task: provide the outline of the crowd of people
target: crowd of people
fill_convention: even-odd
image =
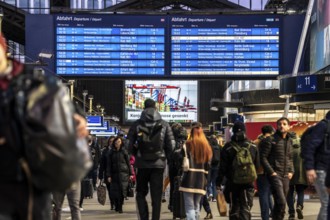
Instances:
[[[330,219],[329,197],[330,189],[330,168],[329,164],[330,152],[330,111],[326,114],[325,118],[300,137],[290,130],[290,121],[285,117],[279,118],[276,123],[276,129],[269,125],[264,125],[261,130],[262,134],[254,141],[247,139],[245,123],[237,121],[232,125],[232,139],[225,141],[221,135],[206,136],[200,122],[192,122],[189,133],[180,123],[170,124],[162,119],[158,111],[154,100],[148,98],[144,103],[144,109],[139,120],[133,123],[126,138],[122,134],[108,138],[106,147],[101,148],[95,137],[88,135],[85,118],[76,110],[67,120],[75,123],[76,138],[87,138],[93,166],[82,180],[73,182],[70,189],[50,192],[33,184],[33,176],[20,160],[27,155],[21,137],[12,135],[21,132],[14,112],[9,109],[16,104],[12,94],[15,89],[12,82],[18,76],[26,71],[22,64],[6,57],[6,40],[0,35],[0,90],[3,97],[0,101],[0,150],[1,154],[0,167],[0,219],[12,220],[20,219],[37,220],[60,219],[64,197],[68,196],[72,220],[80,220],[84,198],[92,196],[100,181],[106,183],[111,209],[119,213],[125,213],[124,202],[128,195],[128,187],[135,184],[138,219],[149,220],[149,212],[146,197],[150,189],[152,212],[152,220],[161,220],[161,206],[164,187],[163,180],[165,168],[169,166],[170,196],[168,208],[173,212],[173,218],[200,219],[201,204],[207,213],[204,219],[213,219],[209,203],[214,201],[218,194],[223,193],[229,206],[229,220],[250,220],[254,195],[258,192],[262,219],[282,220],[286,215],[286,205],[288,205],[289,220],[304,218],[304,191],[309,184],[313,184],[320,199],[321,206],[317,220]],[[53,200],[53,217],[50,216],[50,206]]]

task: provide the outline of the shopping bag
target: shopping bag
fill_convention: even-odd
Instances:
[[[105,205],[106,201],[106,187],[102,181],[99,186],[97,188],[97,198],[98,202],[102,205]]]
[[[220,216],[226,216],[227,214],[227,207],[224,195],[222,191],[220,191],[217,195],[216,200],[217,202],[217,206]]]

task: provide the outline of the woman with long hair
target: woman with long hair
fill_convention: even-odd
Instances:
[[[186,143],[186,153],[189,159],[189,168],[187,172],[184,172],[181,186],[180,186],[179,190],[183,192],[187,220],[198,220],[199,218],[201,197],[206,194],[207,176],[209,167],[209,163],[212,157],[212,149],[209,144],[207,139],[202,129],[202,124],[199,122],[192,123],[192,127],[188,141]]]

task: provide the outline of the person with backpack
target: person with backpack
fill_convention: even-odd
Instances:
[[[7,57],[7,46],[5,38],[0,33],[0,91],[1,95],[0,104],[0,219],[13,220],[51,220],[51,189],[42,188],[42,185],[37,185],[34,177],[38,174],[42,174],[34,170],[29,173],[32,161],[27,161],[26,154],[26,144],[23,139],[24,134],[18,116],[14,113],[17,110],[15,92],[15,86],[19,79],[33,74],[33,71],[17,61]],[[70,111],[66,118],[68,125],[76,129],[72,139],[68,132],[61,130],[65,136],[75,143],[80,138],[84,138],[88,135],[86,119],[78,114]],[[60,181],[64,181],[60,173],[55,173]],[[60,104],[67,96],[63,94]],[[51,94],[51,91],[45,90],[46,94]],[[71,152],[76,155],[76,151]],[[33,80],[29,83],[35,83]],[[31,96],[26,98],[30,100]],[[62,120],[55,118],[60,122]],[[37,160],[33,162],[42,162]],[[48,80],[50,77],[45,76]],[[49,140],[44,140],[44,143]]]
[[[270,184],[268,180],[268,178],[262,166],[261,165],[257,171],[257,187],[261,212],[261,216],[262,220],[269,220],[270,216],[273,211],[274,202],[273,201]],[[260,153],[260,142],[264,139],[269,139],[270,142],[272,140],[270,139],[273,134],[275,130],[271,125],[265,124],[267,125],[262,126],[261,130],[262,134],[258,136],[258,137],[254,142],[257,146]]]
[[[128,149],[129,153],[134,155],[136,160],[135,165],[137,169],[136,193],[137,213],[140,220],[148,220],[149,217],[148,206],[146,198],[150,184],[150,192],[152,203],[152,220],[160,220],[161,203],[163,184],[163,175],[166,164],[166,159],[169,160],[172,152],[175,147],[175,143],[171,127],[166,121],[162,120],[161,116],[157,110],[155,101],[152,99],[146,99],[144,102],[144,109],[139,120],[135,121],[129,130],[128,135],[129,144]]]
[[[329,200],[325,184],[325,180],[327,173],[327,169],[330,158],[330,144],[326,137],[330,137],[328,132],[330,121],[330,111],[328,111],[324,119],[319,122],[314,126],[307,129],[303,134],[301,138],[301,156],[303,160],[306,171],[307,180],[309,184],[314,184],[315,188],[320,200],[321,205],[317,220],[323,220],[327,219],[327,208]]]
[[[240,121],[236,121],[233,126],[232,129],[233,134],[230,142],[227,142],[221,151],[220,160],[220,164],[218,176],[216,183],[217,187],[217,190],[221,191],[221,185],[224,177],[228,178],[225,184],[224,193],[226,200],[230,205],[229,216],[230,220],[251,220],[251,209],[253,204],[254,188],[254,182],[257,177],[256,170],[259,166],[259,156],[257,147],[252,142],[247,139],[245,124]]]
[[[293,175],[294,170],[291,152],[292,144],[292,136],[289,132],[290,126],[290,121],[286,117],[282,117],[276,121],[277,126],[277,130],[270,138],[266,138],[261,141],[259,145],[260,147],[260,160],[266,174],[270,183],[273,196],[274,200],[274,207],[272,215],[272,220],[283,220],[285,215],[286,202],[286,198],[288,193],[289,187],[289,182]]]
[[[184,169],[181,186],[180,185],[179,190],[183,193],[186,215],[186,220],[194,220],[199,219],[200,211],[200,204],[202,196],[206,195],[207,177],[209,168],[209,164],[211,160],[212,156],[212,150],[203,131],[201,122],[193,122],[191,130],[190,135],[184,147],[185,155],[187,155],[189,166],[186,171]]]

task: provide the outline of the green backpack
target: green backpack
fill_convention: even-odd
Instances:
[[[233,148],[236,152],[232,165],[233,175],[233,182],[236,184],[246,184],[253,183],[257,178],[257,176],[255,166],[249,149],[250,149],[251,144],[250,144],[246,147],[242,147],[235,143],[236,142],[231,142],[231,144]]]

